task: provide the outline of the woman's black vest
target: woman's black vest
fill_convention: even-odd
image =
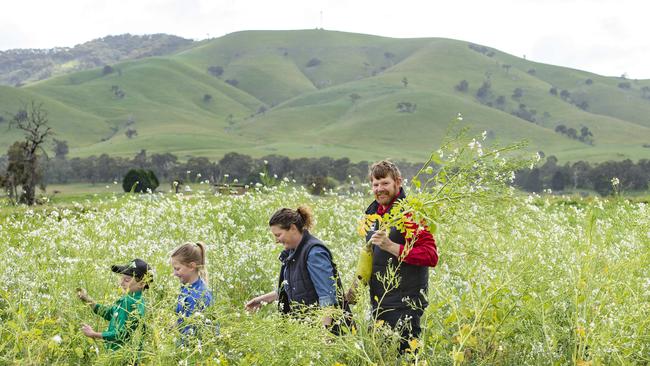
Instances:
[[[373,245],[373,260],[372,275],[370,281],[370,298],[372,303],[373,309],[389,309],[408,308],[414,305],[422,309],[428,305],[426,295],[428,288],[428,278],[429,274],[428,267],[412,265],[402,261],[400,264],[398,257],[397,257]],[[388,292],[384,292],[384,285],[378,276],[385,277],[389,264],[392,268],[397,267],[396,276],[399,277],[399,283],[396,288],[389,288]],[[391,228],[388,239],[403,246],[406,242],[404,235],[400,231],[395,228]],[[378,202],[374,201],[365,212],[368,215],[376,213],[379,206]],[[366,240],[367,242],[374,233],[372,229],[366,233]],[[398,200],[405,198],[405,194],[402,188],[397,199]]]
[[[280,259],[282,263],[278,285],[279,294],[278,305],[281,312],[286,313],[292,313],[292,304],[295,311],[298,304],[306,306],[314,305],[318,305],[318,296],[308,271],[307,266],[307,258],[309,253],[313,247],[319,246],[325,249],[329,255],[331,260],[332,256],[328,248],[318,239],[314,237],[306,230],[304,230],[302,240],[294,251],[290,256],[288,250],[283,251],[280,255]],[[334,276],[337,282],[337,294],[338,306],[342,303],[338,294],[341,290],[341,282],[339,278],[335,263],[331,261]],[[286,279],[287,285],[283,285]],[[287,278],[285,278],[285,271],[286,270]]]

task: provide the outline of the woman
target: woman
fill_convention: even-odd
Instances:
[[[296,315],[309,306],[327,307],[332,306],[342,307],[343,301],[337,294],[341,294],[341,283],[330,251],[321,241],[310,234],[308,230],[311,226],[313,221],[313,216],[309,207],[303,205],[296,210],[285,208],[276,211],[269,220],[270,229],[277,241],[285,247],[280,256],[281,266],[277,290],[256,297],[247,302],[245,306],[248,311],[258,310],[263,304],[279,300],[279,308],[283,313]],[[332,319],[329,315],[322,319],[324,326],[329,327],[332,323]]]

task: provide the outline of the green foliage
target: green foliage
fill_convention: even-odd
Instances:
[[[156,176],[152,170],[138,169],[131,169],[126,174],[123,179],[122,185],[124,192],[133,192],[137,193],[154,192],[159,185],[159,182]]]
[[[469,83],[465,80],[461,80],[455,87],[455,89],[461,92],[465,92],[467,91],[469,87]]]
[[[307,62],[306,67],[313,67],[317,66],[321,64],[321,60],[320,60],[317,58],[312,58]]]

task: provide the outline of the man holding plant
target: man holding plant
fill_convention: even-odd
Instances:
[[[395,203],[406,198],[402,185],[402,177],[397,165],[385,159],[372,165],[369,176],[375,200],[366,210],[366,220],[373,222],[364,228],[367,243],[371,243],[372,263],[372,271],[369,282],[370,298],[374,315],[377,321],[383,321],[401,333],[400,353],[409,348],[409,339],[418,338],[421,331],[420,319],[428,303],[426,295],[428,287],[429,267],[434,267],[438,260],[437,250],[434,238],[427,227],[419,225],[412,221],[409,214],[393,210]],[[388,215],[403,216],[403,230],[394,227],[383,228],[379,222]],[[348,294],[349,298],[354,296],[356,283]]]

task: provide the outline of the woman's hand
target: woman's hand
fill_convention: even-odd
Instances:
[[[248,301],[245,305],[245,310],[249,312],[253,312],[259,310],[262,306],[266,304],[274,301],[278,299],[278,294],[274,291],[263,295],[258,296]]]
[[[249,312],[254,312],[260,309],[262,305],[261,295],[248,301],[245,305],[245,310]]]

